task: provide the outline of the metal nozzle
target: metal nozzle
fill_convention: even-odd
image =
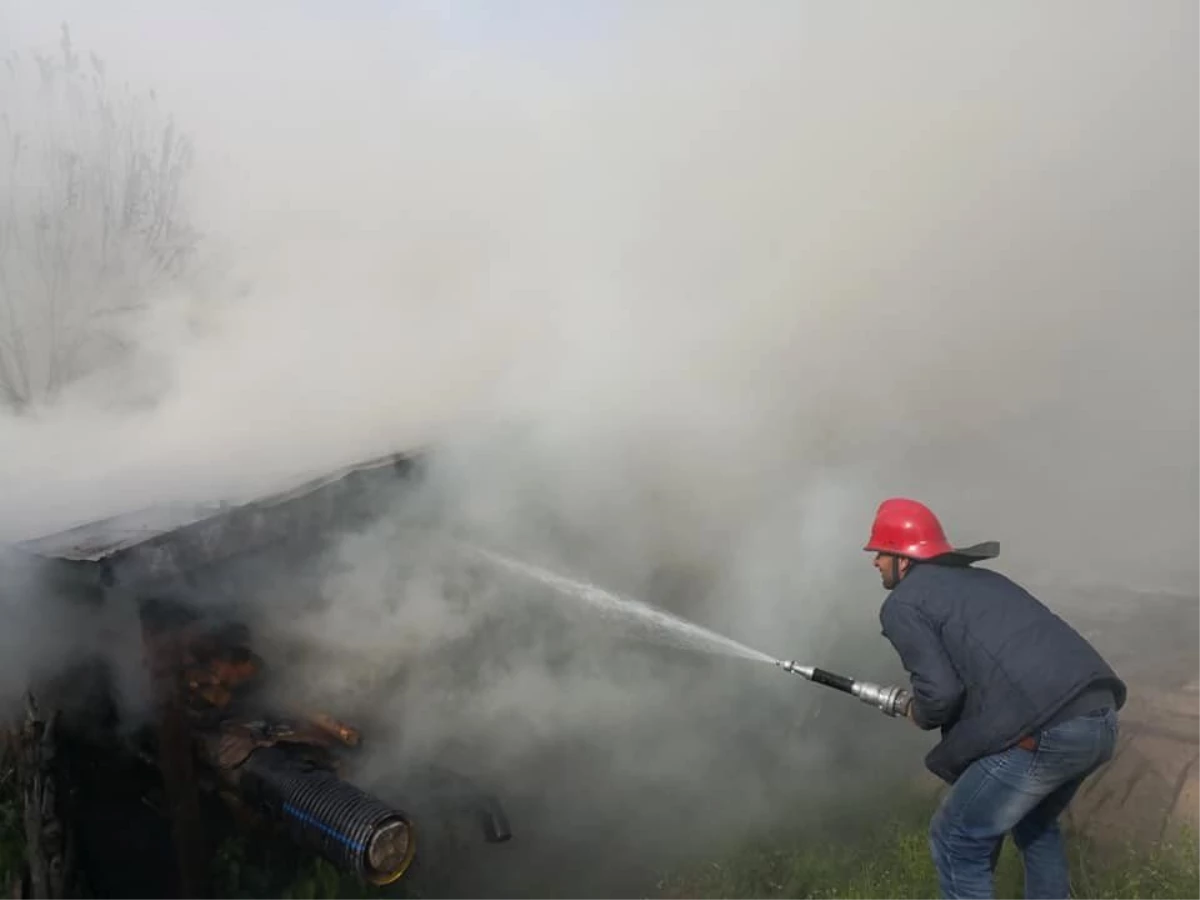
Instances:
[[[784,670],[801,676],[808,680],[852,695],[890,716],[902,716],[906,714],[910,697],[908,692],[899,687],[883,686],[869,682],[860,681],[813,667],[800,666],[793,660],[777,660],[776,664]]]
[[[776,665],[780,666],[784,671],[791,672],[812,681],[814,671],[813,667],[806,667],[798,665],[794,660],[777,660]]]
[[[867,682],[855,682],[852,693],[862,701],[877,708],[886,715],[894,717],[906,715],[909,699],[908,692],[901,688],[893,686],[883,686]]]

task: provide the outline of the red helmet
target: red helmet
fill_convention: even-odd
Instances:
[[[891,498],[881,503],[877,510],[869,540],[863,550],[922,560],[927,560],[953,551],[946,538],[940,522],[930,509],[917,501],[901,498]]]

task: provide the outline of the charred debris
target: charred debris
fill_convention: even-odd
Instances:
[[[12,550],[37,566],[47,601],[72,605],[127,604],[150,687],[149,713],[136,723],[122,721],[110,665],[100,658],[77,659],[67,672],[29,692],[24,727],[17,732],[22,755],[21,779],[32,787],[24,817],[28,862],[19,888],[25,896],[212,896],[211,862],[220,840],[233,832],[252,840],[283,842],[300,856],[317,855],[367,885],[392,885],[422,859],[423,820],[410,813],[406,797],[376,797],[354,785],[356,755],[371,736],[339,711],[279,703],[288,690],[261,690],[270,677],[249,624],[252,601],[207,587],[237,582],[225,573],[259,564],[279,567],[311,555],[337,535],[377,520],[421,475],[420,456],[394,455],[366,462],[243,504],[149,510],[99,521],[18,545]],[[429,816],[466,818],[479,840],[502,844],[512,833],[497,799],[461,774],[432,766],[422,773],[396,773]]]

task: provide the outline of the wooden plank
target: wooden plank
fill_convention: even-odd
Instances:
[[[171,628],[160,628],[143,617],[143,636],[158,715],[159,765],[170,820],[178,873],[178,896],[186,898],[206,897],[211,895],[208,885],[208,851],[203,825],[195,767],[191,731],[186,712],[186,690],[183,677],[183,650],[181,638]]]

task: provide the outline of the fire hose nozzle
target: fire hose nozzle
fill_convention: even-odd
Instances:
[[[780,660],[775,663],[780,666],[784,671],[791,672],[812,681],[815,669],[812,667],[806,667],[798,665],[795,660]]]
[[[877,708],[886,715],[893,717],[901,717],[907,714],[911,696],[908,691],[896,686],[882,686],[867,682],[855,682],[851,692],[862,701]]]
[[[899,717],[906,715],[911,698],[909,692],[899,687],[878,685],[873,683],[860,681],[815,667],[800,666],[793,660],[780,660],[775,663],[785,671],[797,674],[808,680],[853,695],[863,702],[875,707],[888,716]]]

